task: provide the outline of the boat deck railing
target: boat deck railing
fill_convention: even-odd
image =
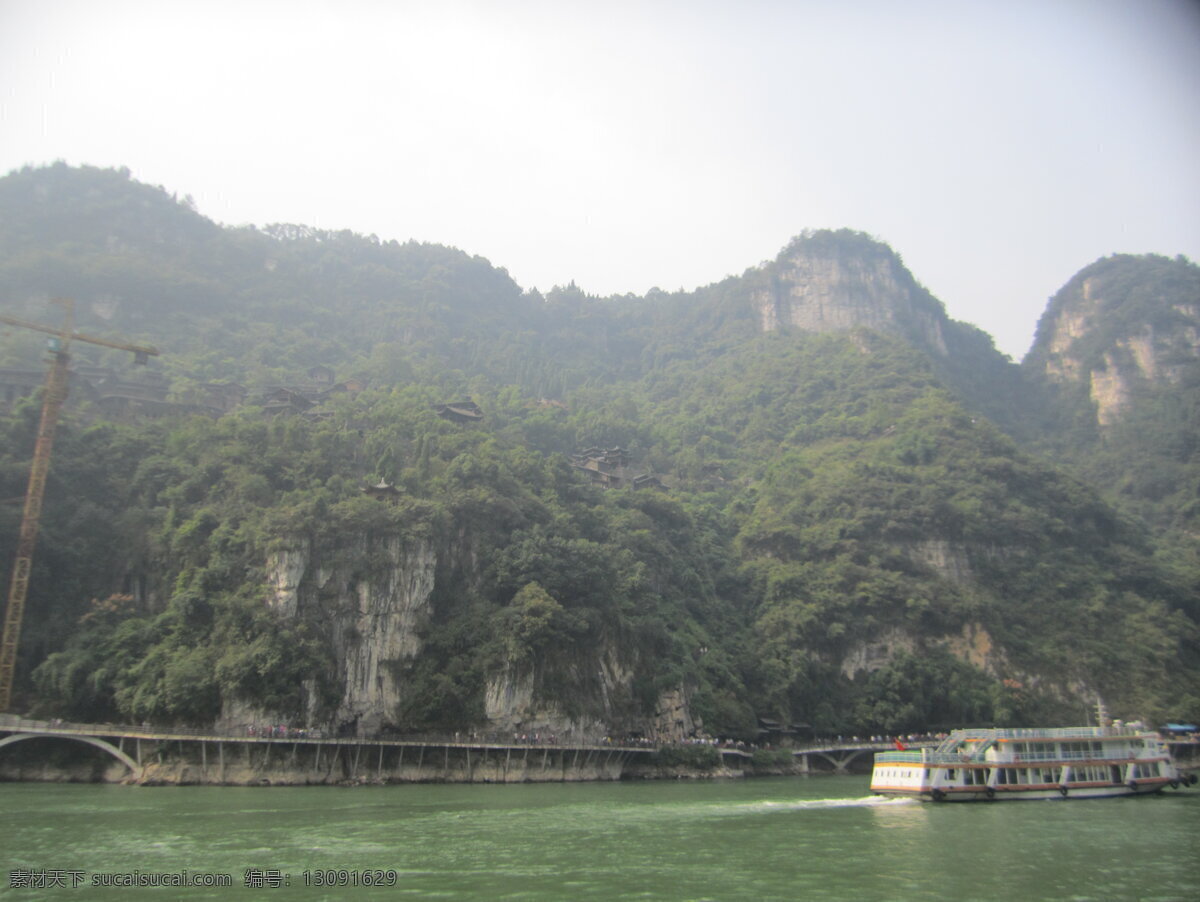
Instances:
[[[1092,751],[1066,751],[1015,755],[989,759],[984,754],[966,754],[934,750],[881,752],[876,754],[875,759],[877,764],[917,764],[921,763],[959,765],[1020,766],[1093,761],[1125,760],[1153,756],[1154,750],[1141,747],[1124,746],[1107,748],[1100,752]]]
[[[1146,730],[1127,725],[1112,725],[1106,726],[1071,727],[1057,728],[988,728],[955,730],[947,737],[946,742],[953,743],[965,740],[1003,740],[1026,739],[1055,740],[1090,739],[1110,738],[1123,736],[1140,735]]]
[[[875,754],[875,761],[877,764],[884,763],[892,763],[896,764],[905,763],[919,764],[929,760],[926,756],[926,752],[921,750],[912,750],[910,751],[901,751],[879,752]]]

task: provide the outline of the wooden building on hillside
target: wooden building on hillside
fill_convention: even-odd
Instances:
[[[314,406],[314,402],[310,400],[301,393],[293,389],[283,387],[279,387],[269,391],[264,398],[262,405],[264,414],[271,416],[304,414]]]
[[[375,485],[364,487],[363,492],[370,497],[383,502],[392,503],[396,503],[403,493],[398,487],[381,479],[379,483]]]
[[[604,449],[592,447],[578,452],[572,456],[571,463],[574,468],[586,475],[594,483],[606,488],[619,488],[628,486],[636,489],[647,488],[665,489],[665,486],[659,478],[649,473],[637,473],[631,467],[632,462],[627,452],[619,447]]]
[[[472,401],[467,400],[435,405],[434,409],[438,416],[449,421],[463,423],[479,421],[483,419],[483,411]]]

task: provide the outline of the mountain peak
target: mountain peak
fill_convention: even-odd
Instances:
[[[861,232],[845,230],[806,232],[789,243],[775,260],[762,269],[762,281],[752,294],[751,302],[763,332],[790,326],[812,332],[839,332],[861,327],[900,335],[941,356],[947,355],[946,327],[949,321],[942,305],[917,283],[893,249]]]
[[[1031,372],[1060,385],[1086,388],[1096,408],[1097,422],[1104,427],[1119,421],[1142,389],[1179,384],[1188,368],[1200,361],[1200,268],[1183,257],[1120,254],[1104,258],[1082,269],[1052,298],[1038,326],[1035,342],[1024,364]]]

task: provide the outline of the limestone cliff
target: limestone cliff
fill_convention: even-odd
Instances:
[[[486,687],[485,711],[489,726],[505,737],[510,734],[553,736],[562,741],[594,741],[606,735],[608,730],[602,718],[594,715],[571,715],[559,700],[547,697],[539,691],[541,682],[538,665],[524,667],[508,666],[491,675]],[[608,679],[602,673],[601,682],[607,686]]]
[[[900,652],[919,653],[923,648],[940,647],[958,659],[994,677],[1009,675],[1012,671],[1002,651],[986,628],[979,623],[965,623],[960,632],[937,636],[918,636],[913,631],[900,628],[889,629],[868,640],[853,644],[841,661],[841,673],[851,680],[860,674],[873,672],[889,664]]]
[[[374,539],[358,537],[335,555],[326,550],[315,550],[308,540],[297,540],[295,546],[273,553],[267,563],[270,605],[284,618],[302,618],[323,627],[335,664],[328,681],[340,696],[330,722],[341,730],[352,729],[360,735],[374,733],[391,720],[399,692],[393,666],[415,657],[421,650],[420,629],[430,615],[437,559],[432,543],[389,537]],[[319,692],[309,691],[309,723],[315,726],[327,719],[318,709]]]
[[[788,326],[815,332],[838,332],[861,328],[900,335],[941,357],[948,353],[947,334],[950,323],[941,304],[920,286],[893,251],[862,234],[849,232],[824,232],[798,237],[771,263],[765,266],[750,300],[763,332]]]
[[[1103,428],[1119,422],[1147,390],[1179,386],[1189,368],[1200,362],[1200,268],[1182,258],[1118,255],[1092,263],[1069,281],[1050,302],[1040,322],[1035,343],[1023,365],[1028,371],[1057,385],[1082,391],[1094,407],[1094,421]]]
[[[457,593],[448,583],[471,576],[461,570],[478,569],[470,554],[454,553],[426,540],[357,536],[335,548],[316,548],[311,540],[302,538],[270,554],[266,568],[268,605],[283,619],[302,619],[320,634],[332,656],[332,671],[306,682],[308,708],[304,725],[313,729],[365,736],[407,728],[396,715],[405,693],[403,673],[423,653],[423,631],[435,614],[435,603]],[[613,643],[602,641],[582,655],[551,650],[499,667],[487,677],[483,695],[483,720],[461,726],[487,733],[554,735],[562,741],[598,741],[607,735],[633,732],[680,740],[703,726],[689,711],[689,696],[682,688],[662,693],[654,712],[640,713],[634,697],[635,662]],[[275,723],[287,717],[235,702],[226,702],[220,725],[230,729]],[[446,566],[446,557],[457,557],[452,566]]]
[[[639,714],[633,700],[634,667],[616,647],[604,644],[581,661],[577,659],[566,666],[552,656],[519,665],[510,663],[493,673],[486,684],[485,712],[489,728],[505,736],[509,733],[552,736],[564,741],[595,742],[612,735],[638,734],[664,741],[682,741],[703,731],[703,722],[691,712],[690,693],[683,687],[660,692],[652,714]]]

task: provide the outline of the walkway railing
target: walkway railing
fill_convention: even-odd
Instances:
[[[478,733],[383,733],[372,736],[329,736],[320,731],[285,727],[243,727],[236,730],[175,726],[85,723],[27,718],[9,714],[0,714],[0,730],[116,737],[151,740],[193,739],[198,740],[252,742],[297,742],[330,744],[429,745],[469,748],[517,748],[524,747],[582,749],[605,749],[649,753],[673,744],[641,739],[582,740],[539,733],[514,735],[496,732]],[[840,737],[815,740],[783,748],[797,756],[816,754],[836,755],[854,752],[879,751],[898,754],[895,739],[890,737],[848,738]],[[900,737],[905,749],[920,758],[921,750],[935,748],[945,736],[920,735]],[[723,754],[749,758],[758,747],[743,743],[704,741]],[[1030,730],[980,731],[979,738],[1001,734],[1008,738],[1023,738],[1044,735],[1044,731]],[[1071,738],[1093,738],[1103,734],[1095,731],[1105,728],[1080,728],[1067,734]],[[1021,760],[1032,762],[1043,760],[1031,754]],[[958,754],[946,756],[947,761],[958,760]],[[1083,760],[1090,756],[1082,751],[1078,757]],[[1076,757],[1069,753],[1055,758]]]
[[[262,728],[220,731],[209,728],[174,726],[166,727],[68,722],[58,719],[46,720],[25,718],[15,715],[0,715],[0,731],[41,733],[55,735],[100,736],[157,741],[193,740],[198,741],[250,743],[270,743],[293,742],[329,745],[433,746],[470,749],[518,749],[527,748],[601,751],[605,750],[649,754],[673,744],[641,740],[581,740],[541,734],[521,734],[514,736],[495,732],[443,734],[426,733],[382,734],[371,736],[327,736],[320,731],[291,728]],[[741,746],[707,742],[684,742],[688,744],[712,745],[721,755],[750,758],[754,749]]]
[[[123,737],[131,739],[166,740],[226,741],[244,743],[267,743],[296,742],[332,745],[442,746],[468,748],[544,748],[609,750],[650,753],[660,748],[658,744],[630,745],[615,741],[566,741],[544,737],[538,738],[527,736],[513,738],[494,733],[470,736],[441,734],[383,734],[375,736],[327,736],[317,731],[290,728],[286,730],[225,731],[183,726],[156,727],[147,725],[88,724],[54,720],[35,720],[12,715],[0,715],[0,730],[52,734]]]

